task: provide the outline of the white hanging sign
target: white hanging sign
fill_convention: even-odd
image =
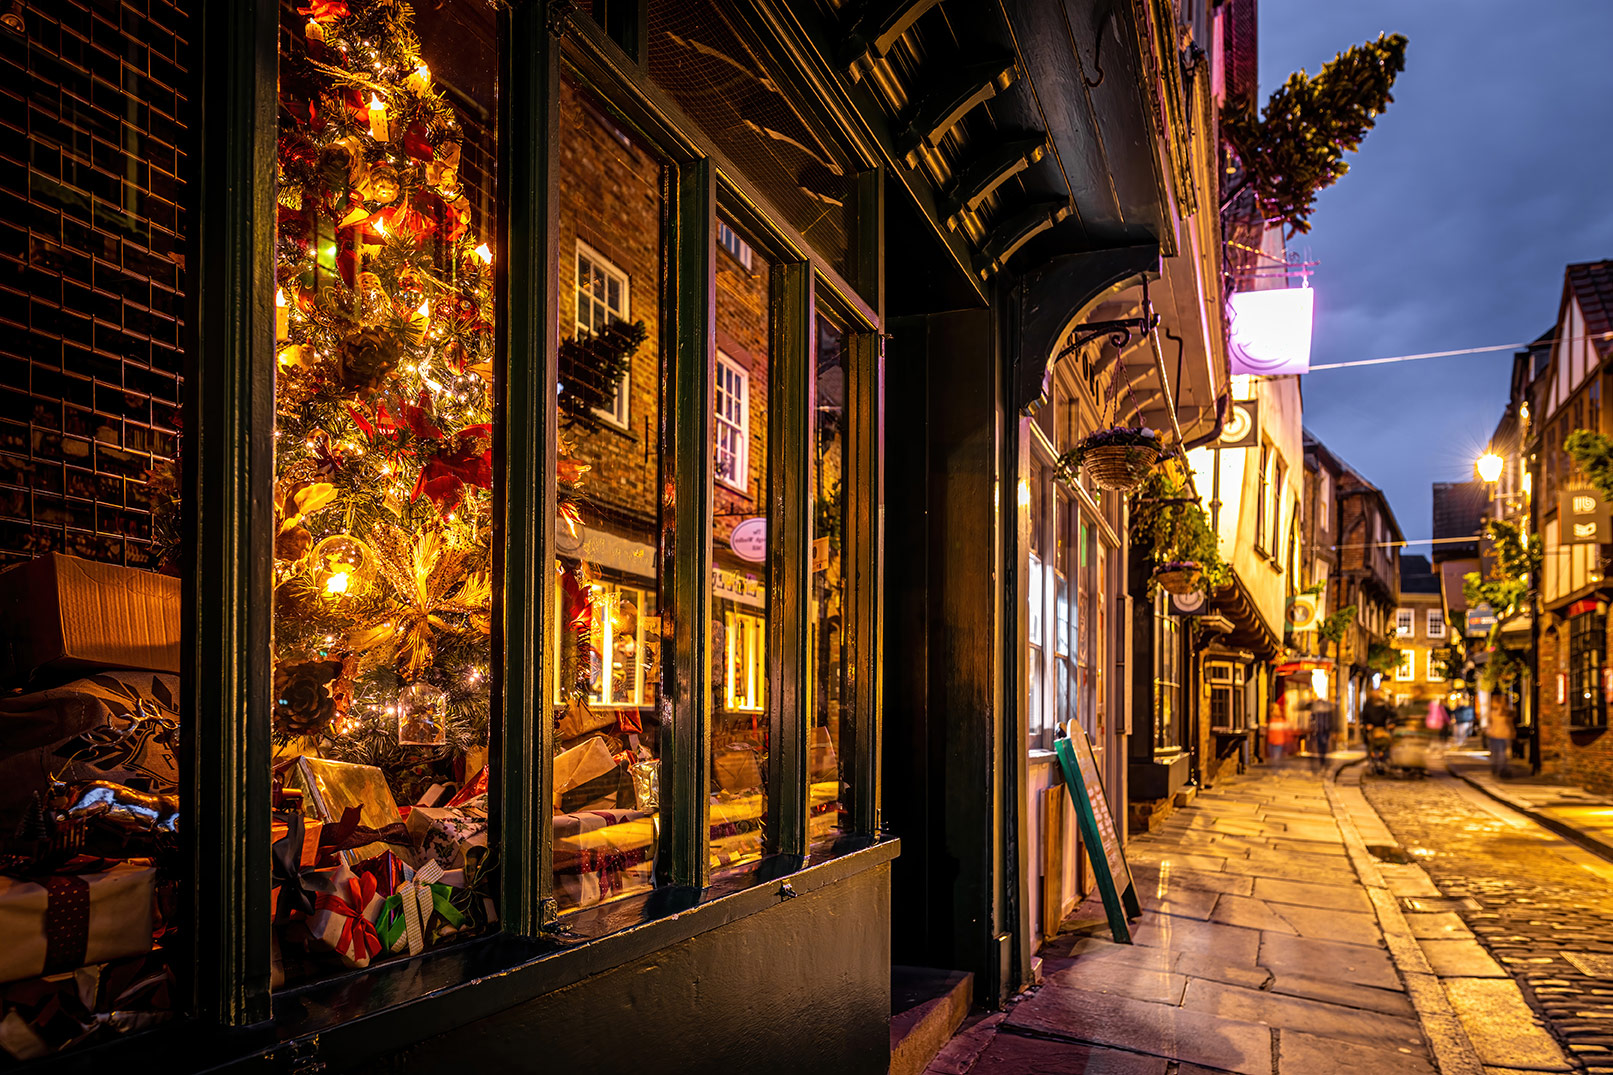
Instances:
[[[1314,307],[1314,290],[1302,287],[1233,293],[1228,302],[1230,373],[1263,376],[1303,374],[1309,371]]]

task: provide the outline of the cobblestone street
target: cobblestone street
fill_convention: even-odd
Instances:
[[[1360,787],[1392,833],[1432,879],[1444,899],[1404,899],[1410,922],[1437,931],[1441,916],[1457,915],[1515,980],[1564,1046],[1589,1072],[1613,1074],[1613,868],[1449,777],[1407,781],[1366,775]]]

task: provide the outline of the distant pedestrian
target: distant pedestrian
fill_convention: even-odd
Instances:
[[[1426,729],[1442,737],[1446,734],[1449,722],[1447,712],[1439,699],[1435,698],[1429,700],[1425,723]]]
[[[1279,702],[1273,702],[1269,711],[1267,727],[1267,763],[1275,768],[1281,767],[1284,754],[1290,739],[1290,729],[1283,705]]]
[[[1510,700],[1504,690],[1491,693],[1486,710],[1484,732],[1490,752],[1492,774],[1500,780],[1510,777],[1510,757],[1512,744],[1516,731]]]
[[[1364,729],[1375,727],[1391,728],[1396,722],[1396,711],[1389,705],[1382,691],[1374,691],[1368,697],[1362,709],[1361,720]]]
[[[1474,732],[1475,716],[1474,708],[1471,704],[1465,703],[1456,708],[1452,715],[1452,722],[1455,733],[1455,747],[1460,748]]]
[[[1332,703],[1324,698],[1317,698],[1311,703],[1310,710],[1309,730],[1313,770],[1324,771],[1334,732],[1334,709]]]

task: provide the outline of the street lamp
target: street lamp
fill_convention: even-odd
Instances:
[[[1492,451],[1487,451],[1477,459],[1475,466],[1478,474],[1482,481],[1488,484],[1492,484],[1498,481],[1505,469],[1505,459]]]

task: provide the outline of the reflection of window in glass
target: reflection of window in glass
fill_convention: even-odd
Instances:
[[[1045,675],[1044,630],[1046,619],[1044,604],[1048,591],[1044,578],[1046,568],[1043,557],[1047,542],[1044,532],[1047,527],[1045,489],[1051,479],[1051,469],[1038,458],[1034,464],[1028,490],[1029,544],[1026,573],[1028,598],[1027,641],[1027,723],[1030,748],[1048,749],[1050,743],[1044,706],[1046,696],[1043,681]]]
[[[727,657],[727,702],[730,709],[756,711],[763,709],[762,699],[766,676],[763,661],[765,641],[765,620],[759,616],[730,611],[725,614]]]
[[[814,821],[822,817],[829,825],[838,826],[842,802],[843,725],[849,714],[844,643],[845,583],[842,567],[843,541],[846,532],[843,487],[847,337],[844,329],[820,313],[816,319],[812,487],[814,504],[811,561],[811,635],[813,707],[811,736],[810,807]]]
[[[774,530],[766,513],[770,477],[768,395],[772,343],[771,288],[774,265],[731,225],[721,220],[712,238],[715,248],[715,328],[719,346],[713,367],[712,412],[714,449],[709,715],[712,756],[709,861],[714,871],[757,859],[765,852],[772,816],[766,778],[772,731],[767,709],[768,547]]]
[[[749,451],[749,376],[724,353],[719,350],[715,372],[716,480],[740,492],[747,492]]]
[[[629,287],[626,275],[585,243],[578,240],[576,254],[576,333],[578,338],[602,332],[614,320],[627,321],[629,310]],[[631,372],[624,373],[616,388],[613,406],[609,408],[596,408],[596,414],[625,429],[629,420],[629,401]]]
[[[646,620],[653,617],[653,595],[644,590],[607,583],[593,583],[586,588],[586,630],[577,632],[582,655],[577,675],[585,677],[588,703],[593,706],[645,706],[653,691],[653,679],[646,680],[647,670],[653,672],[653,639],[646,639]],[[574,682],[564,665],[571,655],[563,652],[565,605],[570,596],[563,585],[556,590],[554,624],[557,667],[556,703],[565,704],[561,682]]]
[[[570,77],[562,78],[558,103],[561,153],[554,190],[562,392],[550,405],[549,418],[558,422],[557,500],[554,623],[547,636],[557,683],[552,811],[554,896],[561,913],[650,890],[658,851],[660,801],[678,775],[662,769],[664,661],[662,564],[658,555],[664,532],[658,476],[663,470],[660,328],[664,301],[662,284],[665,168],[659,156]],[[592,351],[574,346],[627,318],[644,333],[636,345],[622,332]],[[644,434],[640,440],[619,435],[630,414]]]

